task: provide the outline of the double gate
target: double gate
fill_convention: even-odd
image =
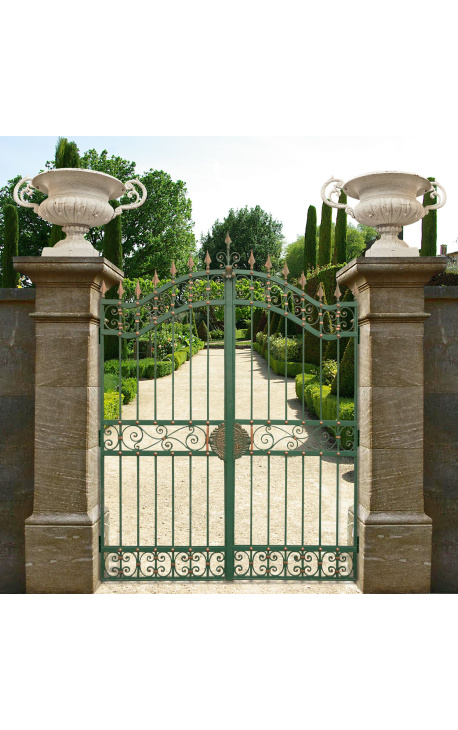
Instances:
[[[304,275],[297,286],[288,283],[286,267],[282,278],[272,274],[269,257],[264,272],[255,271],[252,253],[246,269],[237,268],[240,255],[231,251],[228,237],[227,250],[216,257],[221,268],[213,270],[207,253],[205,270],[195,271],[190,257],[187,274],[178,278],[173,264],[171,280],[161,286],[155,274],[152,291],[142,298],[138,284],[134,296],[124,299],[121,285],[116,299],[101,299],[101,374],[103,379],[106,343],[115,341],[117,357],[110,361],[111,378],[117,380],[116,413],[105,418],[103,391],[101,399],[101,463],[102,503],[101,572],[103,580],[221,580],[248,579],[351,580],[355,579],[357,539],[349,517],[356,509],[357,392],[354,388],[354,412],[340,394],[340,366],[335,377],[335,395],[329,392],[324,354],[329,341],[333,341],[337,364],[346,345],[353,348],[355,386],[357,365],[357,301],[341,301],[338,286],[334,305],[325,303],[321,285],[316,301],[306,294]],[[224,345],[210,339],[215,314],[224,314]],[[245,345],[238,346],[236,322],[238,313],[248,313]],[[253,337],[259,307],[264,324],[264,336]],[[129,388],[137,393],[129,404],[122,403]],[[311,348],[315,353],[315,366],[309,364]],[[295,364],[288,362],[295,347]],[[197,337],[196,320],[202,323]]]

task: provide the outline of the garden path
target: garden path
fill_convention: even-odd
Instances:
[[[261,356],[253,351],[253,374],[251,368],[250,349],[236,349],[236,419],[250,419],[251,380],[253,379],[253,418],[267,418],[268,394],[270,389],[270,418],[302,419],[301,405],[296,397],[294,379],[276,376]],[[174,419],[207,419],[207,376],[208,372],[209,418],[223,421],[224,350],[200,351],[174,374]],[[156,582],[104,583],[98,590],[102,593],[358,593],[355,583],[347,582],[256,581],[225,582]],[[235,539],[238,544],[250,543],[265,544],[267,536],[267,458],[253,456],[253,506],[252,537],[250,541],[250,457],[243,457],[236,461]],[[189,457],[174,457],[175,508],[174,525],[175,544],[189,545]],[[205,544],[207,524],[207,497],[206,458],[193,458],[192,463],[192,540],[194,544]],[[285,521],[284,499],[285,485],[285,458],[280,456],[270,458],[271,503],[270,518],[270,544],[279,544],[284,541]],[[146,457],[140,459],[140,544],[154,544],[154,463],[157,459]],[[318,543],[318,507],[319,457],[304,457],[304,477],[305,499],[304,524],[305,543]],[[136,544],[137,516],[136,459],[123,459],[122,544]],[[223,505],[223,462],[215,458],[209,458],[209,480],[211,493],[208,525],[211,545],[223,544],[224,532]],[[335,539],[336,519],[336,458],[322,458],[322,541],[331,545]],[[288,513],[286,520],[289,543],[301,543],[302,458],[288,458]],[[159,544],[170,544],[172,531],[171,512],[171,458],[158,458],[158,511],[157,524]],[[110,512],[110,529],[108,543],[119,544],[119,523],[118,458],[105,458],[105,484],[106,504]],[[339,467],[339,523],[340,543],[346,543],[347,512],[353,501],[353,460],[341,457]],[[153,418],[155,399],[154,380],[142,380],[139,385],[139,399],[123,407],[123,419],[137,419],[137,406],[140,419]],[[170,419],[172,411],[172,375],[156,380],[157,419]],[[189,394],[192,383],[192,413]]]

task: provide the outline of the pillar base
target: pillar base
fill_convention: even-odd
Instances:
[[[432,521],[425,514],[391,513],[376,513],[372,512],[358,517],[358,525],[359,549],[357,561],[357,585],[363,593],[429,593],[431,580]],[[349,522],[353,522],[353,515],[349,513]]]
[[[94,593],[100,584],[100,559],[99,550],[100,518],[93,523],[89,515],[46,515],[34,514],[26,521],[25,530],[26,556],[26,593]]]

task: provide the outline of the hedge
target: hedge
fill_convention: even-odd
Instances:
[[[294,377],[302,372],[303,367],[301,362],[286,362],[286,373],[287,377]],[[285,376],[285,361],[275,359],[271,354],[269,359],[271,367],[275,374]],[[267,360],[267,355],[265,352],[266,344],[262,345],[256,342],[257,343],[253,343],[253,349],[260,354]],[[311,373],[315,374],[316,369],[314,365],[309,363],[304,363],[304,373]]]
[[[340,364],[339,373],[339,395],[343,397],[354,398],[354,366],[355,368],[354,357],[355,345],[354,338],[348,338],[348,342],[345,348],[344,354]],[[331,391],[333,395],[337,395],[337,375],[333,381],[331,387]]]
[[[190,348],[187,347],[174,353],[174,358],[175,368],[170,360],[157,361],[153,358],[144,358],[138,360],[138,374],[140,378],[152,379],[155,377],[162,377],[171,374],[173,369],[178,369],[185,361],[190,359]],[[123,378],[137,378],[137,360],[135,359],[121,361],[121,374]],[[105,361],[104,367],[105,373],[119,375],[119,359]],[[199,340],[193,340],[192,347],[193,356],[203,348],[203,343]]]
[[[114,391],[111,391],[104,394],[104,420],[114,420],[118,419],[119,415],[119,397],[118,393]]]
[[[320,419],[320,385],[318,376],[311,377],[307,377],[307,374],[299,374],[296,378],[296,395],[302,402],[302,389],[304,380],[304,391],[305,401],[309,410]],[[323,385],[321,389],[322,399],[322,420],[337,420],[337,397],[331,393],[331,386]],[[339,420],[354,420],[354,399],[341,397],[339,400]]]

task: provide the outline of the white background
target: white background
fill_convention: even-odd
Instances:
[[[0,132],[4,135],[184,135],[415,136],[419,137],[413,169],[427,175],[447,162],[451,171],[449,189],[456,164],[456,21],[440,5],[429,2],[257,2],[150,2],[145,3],[24,3],[2,9],[2,73]],[[456,724],[456,596],[146,596],[0,596],[1,642],[0,682],[2,727],[9,728],[212,728],[416,728],[447,727]],[[325,173],[349,176],[348,167],[334,166]],[[366,138],[367,167],[375,170]],[[456,194],[447,203],[454,211]]]

